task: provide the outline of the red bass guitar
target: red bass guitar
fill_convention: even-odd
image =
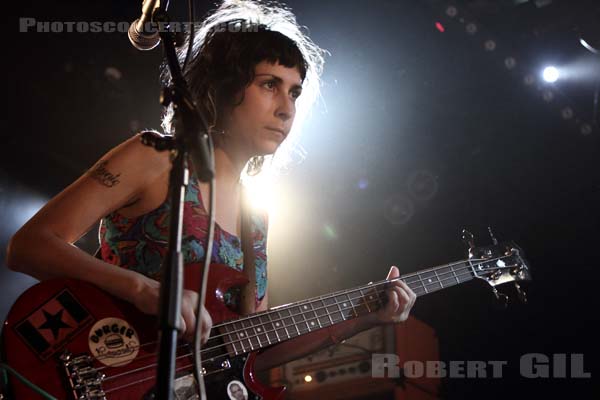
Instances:
[[[11,308],[3,328],[3,358],[6,363],[42,390],[59,399],[111,400],[154,399],[158,344],[156,318],[143,314],[130,304],[119,300],[90,284],[74,280],[56,279],[39,283],[26,291]],[[277,307],[252,315],[241,317],[228,309],[223,303],[223,295],[229,288],[247,283],[243,274],[223,265],[212,265],[206,304],[214,323],[209,340],[202,349],[202,369],[209,399],[283,399],[285,387],[274,388],[263,385],[254,377],[253,364],[261,349],[377,310],[387,302],[385,291],[390,282],[385,280]],[[518,247],[512,242],[471,249],[469,259],[408,274],[401,277],[418,296],[423,295],[475,279],[481,279],[489,283],[497,295],[495,286],[509,282],[517,282],[531,279],[529,268]],[[175,399],[198,399],[193,370],[192,346],[181,340],[177,349]],[[19,400],[43,398],[15,378],[11,378],[9,390],[12,397]],[[199,281],[199,268],[186,268],[186,283]]]

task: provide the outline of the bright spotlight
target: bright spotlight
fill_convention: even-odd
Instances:
[[[589,51],[595,54],[600,54],[600,51],[589,43],[584,38],[580,38],[580,44]]]
[[[548,66],[550,67],[546,67],[543,71],[543,79],[547,82],[552,83],[557,81],[560,75],[558,69],[552,66]]]

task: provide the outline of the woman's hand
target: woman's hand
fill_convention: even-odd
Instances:
[[[384,307],[376,312],[380,323],[395,322],[403,322],[408,318],[410,311],[414,304],[416,299],[416,294],[410,289],[406,283],[401,280],[398,280],[391,283],[391,287],[385,291],[389,300]],[[398,268],[396,266],[392,266],[388,274],[386,279],[389,280],[400,276]]]
[[[133,297],[128,300],[144,313],[152,315],[158,315],[159,309],[159,305],[160,283],[143,275],[136,273],[136,288]],[[183,334],[185,339],[191,341],[193,340],[196,321],[195,314],[198,304],[198,294],[193,291],[184,289],[182,297],[180,323],[180,330]],[[212,326],[212,319],[206,308],[202,305],[201,315],[202,321],[202,325],[201,340],[203,344],[207,342],[209,337]]]

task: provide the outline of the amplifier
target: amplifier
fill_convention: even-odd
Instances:
[[[274,386],[285,385],[287,389],[286,400],[304,400],[322,398],[329,400],[346,399],[360,400],[389,399],[422,399],[427,400],[436,399],[440,380],[425,377],[413,379],[395,378],[373,378],[371,365],[373,353],[397,354],[401,363],[411,360],[439,360],[439,354],[437,338],[432,328],[412,316],[405,323],[381,325],[360,333],[336,345],[324,349],[309,356],[289,362],[278,368],[270,371],[270,383]]]
[[[393,325],[382,325],[360,333],[336,345],[329,347],[311,355],[288,363],[283,366],[283,377],[289,392],[315,389],[316,386],[336,384],[359,378],[371,378],[371,359],[373,353],[395,353],[395,338]]]

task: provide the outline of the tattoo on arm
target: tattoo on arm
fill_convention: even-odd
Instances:
[[[89,171],[90,176],[104,186],[110,188],[115,186],[120,183],[119,179],[120,173],[114,174],[110,172],[106,169],[108,162],[107,160],[101,160],[94,168]]]

